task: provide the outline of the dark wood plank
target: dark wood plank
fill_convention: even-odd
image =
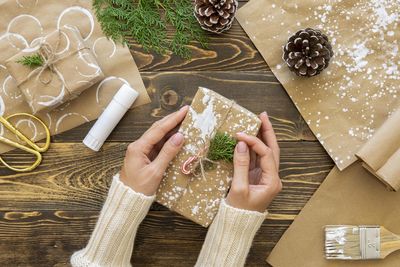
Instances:
[[[159,55],[155,53],[147,53],[134,40],[130,40],[131,51],[136,63],[141,71],[199,71],[238,71],[268,71],[269,68],[256,48],[236,20],[235,20],[230,30],[221,34],[216,34],[206,33],[209,37],[209,45],[208,49],[204,49],[196,42],[191,43],[189,47],[192,53],[192,58],[188,60],[183,59],[175,55],[170,54],[164,55]],[[240,6],[246,1],[241,1]]]
[[[0,253],[0,261],[3,266],[67,266],[71,254],[84,246],[87,242],[98,218],[98,212],[92,211],[79,212],[63,211],[42,211],[20,212],[10,211],[8,212],[0,212],[0,231],[1,235],[0,250],[7,253]],[[196,260],[206,234],[207,229],[188,221],[177,215],[166,211],[151,211],[139,228],[135,243],[132,260],[134,266],[193,266]],[[270,219],[265,222],[256,236],[246,266],[256,266],[265,265],[264,259],[266,254],[277,241],[284,230],[290,224],[291,219]]]
[[[0,200],[2,204],[0,211],[0,252],[0,262],[7,265],[34,266],[65,266],[72,252],[85,245],[96,222],[99,211],[105,198],[112,174],[118,170],[127,144],[107,144],[105,151],[96,154],[84,149],[82,145],[66,143],[64,144],[55,144],[46,156],[42,166],[34,173],[22,175],[2,175],[0,179]],[[248,266],[265,266],[265,258],[294,218],[312,195],[332,167],[332,162],[317,142],[281,142],[282,154],[281,176],[284,184],[284,189],[269,208],[271,215],[264,223],[256,237],[248,259]],[[196,259],[206,233],[205,229],[155,203],[138,232],[133,258],[134,266],[192,266]],[[18,157],[16,152],[14,158],[23,161],[25,157]],[[0,172],[4,174],[4,168]]]
[[[120,168],[124,156],[127,143],[117,143],[107,144],[101,152],[92,152],[80,143],[58,143],[53,145],[47,153],[41,166],[32,172],[16,174],[0,166],[0,199],[2,211],[11,210],[17,211],[38,210],[99,210],[105,198],[111,178]],[[287,187],[285,192],[279,196],[271,207],[272,212],[278,209],[285,214],[297,214],[298,211],[310,197],[324,178],[327,172],[332,166],[331,160],[317,142],[281,142],[282,153],[281,162],[281,175],[284,182]],[[29,161],[29,157],[25,154],[15,151],[8,153],[6,159],[14,163],[21,163]]]
[[[191,103],[192,98],[197,90],[198,86],[208,87],[237,102],[255,113],[259,113],[266,110],[270,116],[280,141],[295,140],[316,140],[314,136],[282,87],[271,72],[208,72],[150,72],[142,73],[145,84],[152,101],[150,104],[131,110],[120,123],[108,140],[116,142],[129,142],[136,139],[155,121],[175,110],[182,105]],[[92,122],[54,137],[52,142],[81,142],[93,123]]]

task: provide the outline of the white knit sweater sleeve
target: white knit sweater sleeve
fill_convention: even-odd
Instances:
[[[204,243],[196,264],[196,267],[205,266],[209,267],[236,266],[234,267],[244,266],[246,259],[248,253],[255,235],[268,214],[267,212],[263,213],[239,209],[229,206],[223,199],[222,201],[219,210],[209,229]]]
[[[130,261],[135,237],[138,227],[148,212],[156,196],[147,196],[137,192],[120,182],[119,175],[115,175],[105,202],[94,230],[86,247],[83,249],[74,253],[71,258],[71,264],[75,267],[92,267],[115,266],[123,267],[126,266],[131,266]]]

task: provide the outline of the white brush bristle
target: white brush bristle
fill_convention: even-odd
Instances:
[[[357,226],[347,225],[345,226],[325,226],[325,251],[326,259],[333,259],[354,260],[361,260],[359,227]]]

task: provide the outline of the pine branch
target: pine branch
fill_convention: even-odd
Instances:
[[[35,68],[43,65],[44,63],[42,56],[39,54],[32,54],[34,55],[24,56],[20,59],[16,61],[16,62],[29,67],[31,68]]]
[[[226,134],[222,133],[217,133],[213,139],[211,140],[207,158],[214,161],[223,160],[231,162],[233,161],[233,157],[234,151],[237,141],[233,138]]]
[[[190,58],[191,54],[188,45],[193,41],[197,41],[205,48],[207,48],[207,38],[197,22],[193,14],[193,4],[191,0],[93,0],[93,7],[105,35],[114,41],[128,44],[128,39],[133,38],[142,46],[145,51],[154,51],[160,54],[165,54],[168,50],[184,58]],[[168,40],[167,32],[168,24],[174,28],[172,40]]]

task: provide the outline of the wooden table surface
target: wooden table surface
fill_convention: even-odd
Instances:
[[[286,93],[240,26],[236,21],[231,30],[222,35],[210,35],[210,50],[204,50],[196,44],[191,45],[193,56],[191,60],[183,60],[175,56],[163,56],[146,53],[132,41],[132,54],[140,70],[152,103],[130,111],[118,126],[101,152],[95,153],[84,147],[81,142],[93,123],[89,123],[54,137],[49,151],[45,153],[42,165],[33,172],[24,174],[14,174],[0,165],[0,266],[66,266],[72,253],[85,245],[96,222],[113,175],[120,169],[126,146],[137,138],[154,122],[185,104],[189,104],[198,86],[208,87],[234,100],[255,113],[268,112],[278,137],[282,152],[280,174],[285,187],[269,208],[270,215],[256,236],[247,261],[247,266],[267,266],[265,259],[284,232],[324,179],[333,166],[332,161],[316,139]],[[155,203],[138,231],[132,259],[133,266],[193,266],[200,250],[207,230]],[[30,157],[18,152],[9,152],[5,157],[16,162],[28,161]]]

